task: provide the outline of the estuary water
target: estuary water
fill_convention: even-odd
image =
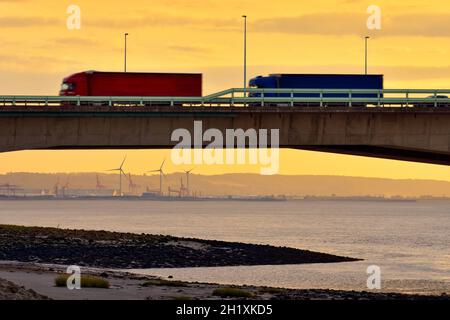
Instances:
[[[381,267],[382,291],[430,294],[450,293],[450,201],[389,202],[385,201],[299,201],[273,202],[214,201],[197,202],[160,201],[93,201],[69,200],[63,201],[29,200],[25,201],[0,201],[0,224],[15,224],[19,225],[118,231],[138,233],[167,234],[176,236],[286,246],[359,258],[364,261],[332,264],[203,268],[132,270],[138,273],[165,276],[172,275],[175,279],[230,284],[243,284],[295,288],[318,288],[356,290],[367,290],[367,266],[374,265]]]

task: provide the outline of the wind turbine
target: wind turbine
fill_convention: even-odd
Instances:
[[[126,160],[127,156],[125,156],[119,168],[108,170],[109,171],[119,171],[119,196],[122,196],[122,174],[126,176],[126,175],[123,169],[124,164]]]
[[[164,159],[159,169],[157,170],[148,171],[148,173],[155,172],[159,172],[160,176],[160,194],[162,197],[163,191],[162,186],[164,174],[163,169],[164,164],[166,160]]]
[[[190,174],[194,169],[193,167],[192,169],[185,171],[186,175],[186,185],[187,183],[186,187],[187,195],[190,196],[189,178]]]

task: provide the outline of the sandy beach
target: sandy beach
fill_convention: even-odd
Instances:
[[[35,299],[42,300],[46,299],[65,300],[220,300],[224,299],[231,300],[235,299],[256,300],[450,300],[450,296],[440,296],[406,295],[394,293],[381,293],[350,291],[313,289],[301,290],[252,286],[230,286],[207,283],[191,283],[149,276],[144,276],[123,272],[102,269],[82,268],[82,274],[105,278],[110,284],[109,289],[97,288],[85,288],[70,290],[66,287],[56,287],[54,281],[57,276],[65,273],[67,267],[61,266],[14,262],[0,262],[0,298],[5,299]],[[238,289],[242,296],[224,296],[216,295],[214,291],[222,289],[229,290]]]

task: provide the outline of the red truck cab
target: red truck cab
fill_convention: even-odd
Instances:
[[[64,78],[60,89],[59,96],[87,96],[87,80],[86,71],[81,73],[77,73]]]
[[[169,96],[182,97],[198,97],[202,96],[202,74],[190,73],[154,73],[112,72],[84,71],[64,78],[59,94],[61,96],[154,96],[165,97]]]

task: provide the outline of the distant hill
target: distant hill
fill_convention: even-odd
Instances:
[[[414,197],[425,196],[450,197],[450,182],[429,180],[402,180],[339,176],[314,176],[304,175],[294,176],[286,175],[264,176],[253,174],[197,175],[199,174],[190,174],[190,190],[199,192],[203,195],[271,195],[304,196],[308,195],[317,196],[384,196],[389,197],[393,196]],[[68,181],[69,189],[96,189],[97,175],[101,184],[109,189],[118,189],[119,178],[118,174],[90,173],[77,173],[73,174],[65,173],[51,174],[29,173],[11,173],[4,175],[0,175],[0,185],[7,183],[19,186],[26,189],[53,190],[55,184],[59,181],[60,186],[65,185]],[[134,175],[132,179],[137,191],[141,192],[147,189],[154,190],[159,190],[159,175],[148,176],[142,175]],[[181,181],[186,185],[186,175],[181,173],[166,175],[164,182],[164,189],[165,193],[168,187],[179,188]],[[127,193],[129,186],[129,181],[123,177],[123,190]]]

